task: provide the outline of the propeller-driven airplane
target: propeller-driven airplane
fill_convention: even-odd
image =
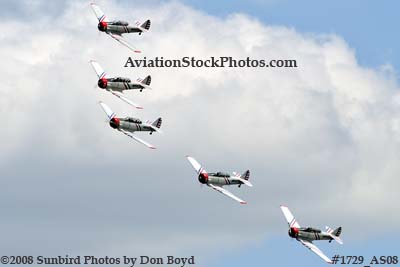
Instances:
[[[209,173],[192,157],[188,156],[186,157],[195,170],[198,176],[198,179],[201,184],[205,184],[215,190],[243,204],[248,204],[245,201],[237,197],[230,192],[221,187],[227,185],[238,185],[239,188],[243,184],[252,187],[253,185],[248,181],[250,177],[250,171],[248,170],[241,175],[234,172],[233,175],[228,174],[223,172]]]
[[[102,10],[94,3],[90,3],[91,7],[97,18],[99,22],[98,25],[98,30],[107,34],[117,41],[136,53],[140,53],[141,51],[136,49],[133,45],[129,44],[122,36],[122,34],[127,33],[139,33],[139,35],[144,32],[147,32],[150,28],[151,23],[150,20],[146,20],[144,23],[136,22],[134,26],[130,26],[128,22],[119,20],[110,21]]]
[[[132,82],[129,78],[117,77],[108,77],[107,73],[103,69],[99,63],[93,60],[90,61],[90,62],[99,79],[97,84],[99,88],[105,89],[111,93],[125,102],[139,109],[144,108],[135,103],[131,100],[125,97],[122,93],[126,90],[131,90],[136,89],[141,91],[144,89],[150,89],[151,77],[150,75],[143,79],[139,79],[138,78],[136,82]]]
[[[333,239],[340,244],[343,244],[343,242],[339,237],[342,231],[341,226],[334,230],[327,226],[326,227],[326,232],[310,227],[302,228],[292,214],[288,207],[284,206],[281,206],[281,209],[289,225],[289,229],[288,233],[291,238],[294,238],[306,247],[312,251],[328,263],[332,263],[332,260],[325,255],[312,241],[319,240],[328,240],[330,243]]]
[[[143,122],[139,119],[130,117],[122,118],[118,118],[114,112],[103,102],[99,102],[101,107],[106,114],[109,120],[110,127],[119,131],[137,141],[154,150],[156,147],[141,139],[134,134],[134,132],[139,131],[146,131],[151,133],[156,132],[161,133],[160,128],[163,119],[159,118],[153,122]]]

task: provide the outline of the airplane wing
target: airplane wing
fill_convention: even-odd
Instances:
[[[309,241],[304,240],[300,239],[298,239],[299,241],[300,242],[306,247],[316,254],[328,263],[332,264],[332,263],[331,259],[326,256],[316,245]]]
[[[109,21],[107,17],[104,12],[100,9],[101,8],[94,3],[91,3],[90,5],[92,9],[99,21],[100,22],[107,22]]]
[[[107,116],[110,120],[116,116],[116,114],[104,103],[100,101],[99,103],[101,107],[106,114]]]
[[[106,78],[108,78],[106,73],[98,62],[93,60],[90,60],[90,64],[91,64],[99,79]]]
[[[110,91],[113,95],[119,98],[123,101],[129,104],[129,105],[133,106],[138,109],[143,109],[143,107],[135,103],[121,94],[121,93],[113,91]]]
[[[282,211],[290,227],[300,228],[300,226],[296,219],[295,219],[293,215],[289,209],[288,207],[282,205],[281,208]]]
[[[241,204],[246,204],[248,203],[243,200],[237,197],[230,192],[225,189],[221,187],[210,184],[207,185],[209,186],[215,190],[233,199],[237,201]]]
[[[199,174],[203,172],[205,172],[207,171],[203,168],[202,168],[201,164],[196,161],[193,157],[187,156],[186,156],[188,160],[191,164],[195,170],[197,174]]]
[[[130,49],[131,50],[136,53],[141,53],[141,51],[136,49],[135,47],[130,44],[120,35],[114,34],[107,32],[107,34],[111,36],[114,39]]]
[[[136,141],[143,144],[149,148],[154,149],[156,149],[156,147],[145,141],[141,139],[135,135],[131,133],[127,132],[123,130],[119,130],[123,133],[129,137],[130,137]]]

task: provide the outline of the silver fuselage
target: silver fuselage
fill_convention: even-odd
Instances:
[[[137,89],[142,90],[145,88],[144,86],[138,83],[134,83],[130,82],[131,83],[125,82],[108,82],[107,85],[106,89],[110,90],[119,91],[121,92],[125,90]]]
[[[107,32],[120,35],[124,33],[140,33],[143,31],[137,27],[131,26],[127,25],[129,26],[115,25],[109,24],[108,23],[106,32]]]
[[[136,82],[132,82],[130,79],[126,78],[120,79],[122,78],[102,78],[98,80],[98,87],[102,88],[103,89],[117,91],[121,92],[125,90],[130,90],[135,89],[142,90],[146,88],[143,84]]]
[[[234,179],[228,174],[220,172],[221,173],[210,173],[204,174],[206,173],[201,173],[198,178],[199,182],[203,184],[211,184],[220,186],[229,185],[241,185],[242,183],[241,181]]]
[[[153,131],[151,127],[145,126],[141,124],[129,122],[123,121],[122,122],[121,120],[119,129],[120,129],[131,132],[140,131]]]
[[[109,34],[113,34],[120,35],[126,33],[139,33],[139,34],[143,32],[141,29],[135,26],[129,26],[127,22],[122,22],[124,23],[118,22],[105,22],[103,21],[98,23],[98,30]]]
[[[210,183],[214,185],[219,185],[221,186],[226,185],[230,185],[241,184],[241,182],[240,181],[231,179],[231,177],[222,177],[209,175],[208,179],[208,183]]]
[[[332,240],[332,238],[329,234],[318,229],[312,228],[290,228],[289,231],[289,236],[293,238],[311,241],[318,240]]]
[[[152,132],[155,130],[150,127],[142,124],[141,120],[130,118],[119,118],[113,117],[115,118],[111,119],[109,123],[112,128],[129,132],[142,131],[148,131]],[[136,122],[133,120],[137,120]]]

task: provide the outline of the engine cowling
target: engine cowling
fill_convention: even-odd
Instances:
[[[115,129],[119,128],[120,124],[120,122],[119,118],[114,117],[114,118],[111,119],[109,123],[111,125],[109,126]]]
[[[98,30],[104,32],[107,30],[107,23],[103,21],[99,22],[98,26]]]
[[[98,86],[103,89],[107,88],[108,82],[109,81],[105,78],[101,78],[103,79],[99,79],[98,82]]]
[[[200,173],[199,177],[198,178],[199,182],[203,184],[206,184],[208,181],[208,174],[206,173]]]
[[[289,236],[293,238],[297,238],[297,237],[299,233],[299,229],[294,227],[291,227],[288,232]]]

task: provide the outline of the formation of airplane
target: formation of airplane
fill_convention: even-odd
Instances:
[[[334,240],[340,244],[344,244],[339,237],[342,231],[341,226],[334,230],[327,226],[325,231],[310,227],[301,227],[287,206],[280,206],[289,227],[288,234],[320,257],[327,263],[332,263],[331,259],[326,256],[313,242],[319,240],[326,240],[330,242]],[[236,185],[240,188],[243,184],[250,187],[254,186],[249,182],[250,174],[249,169],[242,174],[233,172],[232,174],[221,172],[208,173],[193,157],[187,156],[187,159],[196,172],[199,182],[217,191],[242,204],[247,204],[247,202],[239,198],[227,190],[222,186],[232,185]],[[107,91],[130,105],[140,109],[144,108],[124,96],[123,92],[127,90],[139,90],[150,89],[151,76],[133,81],[131,79],[122,77],[109,77],[98,62],[91,60],[90,62],[98,77],[98,87]],[[151,136],[152,132],[161,132],[160,129],[163,119],[159,118],[153,122],[143,122],[139,119],[130,117],[120,118],[103,102],[98,102],[108,118],[110,127],[128,136],[151,149],[155,149],[156,147],[135,135],[135,132],[149,132]],[[149,30],[151,23],[149,19],[142,23],[136,22],[135,26],[130,26],[128,22],[118,20],[110,21],[97,4],[91,3],[91,7],[99,21],[98,26],[98,30],[105,33],[128,48],[137,53],[141,52],[123,38],[121,34],[130,33],[136,33],[140,34]]]
[[[320,257],[328,263],[332,263],[332,260],[325,255],[313,242],[317,240],[328,240],[330,243],[333,239],[340,244],[343,244],[343,242],[339,237],[342,231],[341,226],[334,230],[327,226],[326,227],[326,232],[320,230],[315,228],[309,227],[302,228],[292,214],[288,207],[282,205],[281,209],[287,222],[288,222],[289,228],[288,233],[291,238],[294,238],[302,244]]]
[[[152,133],[155,132],[161,133],[160,129],[163,119],[159,118],[153,122],[143,122],[139,119],[130,117],[120,118],[115,116],[117,115],[103,102],[99,102],[101,107],[106,114],[109,120],[110,127],[119,131],[151,149],[155,149],[156,147],[136,136],[133,132],[139,132],[139,131]]]
[[[232,175],[223,172],[209,173],[196,161],[193,157],[187,156],[187,158],[190,163],[195,170],[198,176],[198,180],[201,184],[205,184],[215,190],[237,201],[242,204],[248,204],[245,201],[237,197],[227,190],[222,187],[228,185],[238,185],[239,188],[243,184],[252,187],[253,185],[248,181],[250,177],[250,171],[248,170],[241,175],[236,173]]]
[[[141,91],[144,89],[150,89],[151,77],[150,75],[143,79],[137,79],[136,82],[128,78],[120,77],[109,77],[108,75],[97,61],[91,60],[90,63],[92,66],[98,77],[98,84],[97,82],[98,87],[104,89],[108,91],[115,96],[119,98],[130,105],[134,106],[138,109],[142,109],[143,107],[135,103],[123,95],[123,92],[127,90],[132,90],[136,89]]]
[[[132,45],[125,40],[122,36],[122,34],[131,33],[138,33],[140,36],[143,32],[147,32],[150,29],[151,21],[147,19],[144,23],[136,22],[134,26],[130,26],[128,22],[120,20],[116,20],[110,21],[103,11],[102,11],[100,7],[94,3],[91,3],[90,5],[98,20],[99,21],[98,26],[98,30],[107,34],[115,40],[127,47],[131,50],[136,53],[140,53],[141,51],[137,49]]]

